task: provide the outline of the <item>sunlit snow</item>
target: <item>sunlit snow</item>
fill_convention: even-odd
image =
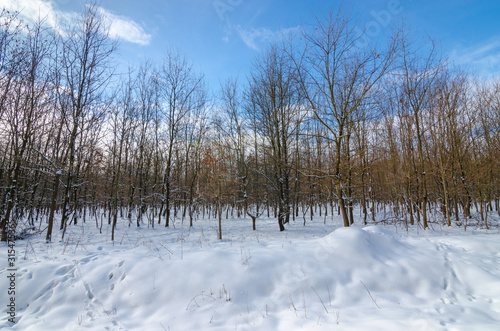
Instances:
[[[341,330],[497,330],[500,323],[500,239],[498,221],[495,217],[489,231],[472,226],[447,228],[434,223],[433,230],[424,231],[415,226],[407,232],[401,225],[377,225],[341,227],[341,219],[336,215],[308,220],[304,227],[302,217],[287,225],[286,232],[279,232],[276,219],[261,219],[257,221],[257,231],[251,231],[251,219],[223,219],[223,241],[217,241],[217,220],[197,220],[192,228],[177,220],[172,228],[127,227],[128,220],[119,221],[114,244],[110,240],[110,228],[105,224],[101,235],[94,222],[70,226],[63,241],[46,244],[43,236],[17,241],[17,318],[13,330]],[[7,268],[0,268],[0,293],[7,294]],[[3,304],[0,328],[11,327],[7,320],[7,307]],[[1,259],[6,261],[6,250],[3,242]]]

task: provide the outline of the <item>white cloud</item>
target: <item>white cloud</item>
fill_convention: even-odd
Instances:
[[[244,29],[239,26],[238,25],[237,30],[238,34],[244,43],[250,48],[254,50],[259,50],[257,43],[260,41],[265,41],[269,42],[269,41],[273,40],[274,34],[271,30],[264,28],[253,28],[249,30],[248,29]]]
[[[271,30],[267,28],[257,28],[245,29],[238,25],[235,28],[239,36],[246,45],[250,48],[257,51],[260,49],[259,44],[263,43],[267,43],[280,40],[285,36],[289,34],[297,32],[300,29],[297,27],[282,29],[275,31]]]
[[[111,38],[124,40],[133,43],[141,45],[148,45],[151,40],[151,35],[146,33],[142,27],[130,18],[116,15],[102,8],[99,8],[101,14],[104,18],[109,27],[109,32]]]
[[[0,0],[0,7],[4,8],[11,11],[15,11],[19,12],[19,17],[25,20],[35,20],[42,19],[60,35],[64,35],[64,31],[62,27],[65,23],[73,21],[76,16],[76,13],[66,13],[56,10],[50,1],[34,0]]]
[[[0,7],[10,10],[20,12],[20,17],[24,19],[35,20],[41,18],[60,35],[65,35],[65,27],[75,21],[79,14],[76,12],[64,12],[55,8],[51,1],[33,0],[0,0]],[[114,39],[121,39],[133,43],[141,45],[147,45],[151,40],[151,35],[146,33],[142,27],[130,18],[113,14],[103,8],[99,8],[100,13],[104,18],[110,30],[110,37]]]
[[[500,36],[491,39],[479,45],[458,50],[453,50],[450,56],[455,62],[457,64],[466,66],[472,69],[478,70],[478,73],[485,76],[499,74],[500,72]]]

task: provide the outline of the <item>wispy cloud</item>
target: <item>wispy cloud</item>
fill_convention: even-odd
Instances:
[[[284,28],[277,30],[273,30],[266,28],[253,28],[247,29],[237,25],[235,28],[239,36],[244,43],[250,48],[254,50],[259,51],[262,44],[266,44],[271,42],[278,41],[291,34],[299,32],[299,27]]]
[[[71,23],[75,21],[78,16],[78,12],[65,12],[57,9],[51,1],[33,0],[0,0],[0,7],[14,11],[18,11],[23,19],[34,20],[41,18],[60,35],[65,35],[65,30]],[[128,17],[116,15],[101,7],[99,11],[109,28],[110,37],[114,39],[120,39],[129,42],[141,45],[146,45],[150,43],[151,39],[151,35],[145,32],[143,28],[137,23]]]
[[[78,14],[70,12],[64,12],[56,10],[50,1],[34,0],[0,0],[0,7],[4,8],[11,11],[15,11],[19,12],[19,17],[25,20],[35,20],[42,19],[60,35],[64,35],[64,30],[63,26],[67,23],[73,21]]]
[[[99,8],[100,13],[104,18],[109,27],[110,38],[125,40],[125,41],[141,45],[148,45],[151,40],[151,35],[145,32],[143,28],[137,23],[128,17],[116,15],[108,11],[103,8]]]
[[[465,65],[472,69],[477,70],[479,75],[485,76],[496,75],[500,74],[500,35],[482,43],[468,48],[466,48],[453,50],[450,56],[455,63],[459,65]]]

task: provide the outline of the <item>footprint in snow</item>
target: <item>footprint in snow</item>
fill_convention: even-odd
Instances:
[[[72,266],[64,266],[57,269],[55,274],[59,276],[67,274],[67,273],[75,267]]]
[[[81,264],[85,264],[91,261],[95,261],[100,258],[99,257],[97,254],[98,253],[89,253],[85,256],[87,257],[82,258],[80,261]]]
[[[89,262],[90,261],[90,257],[84,257],[86,258],[82,258],[80,261],[80,263],[85,264]]]
[[[35,301],[41,298],[43,298],[43,301],[46,301],[51,298],[54,292],[54,289],[57,285],[59,283],[53,280],[39,291],[37,295],[35,295],[34,300]]]

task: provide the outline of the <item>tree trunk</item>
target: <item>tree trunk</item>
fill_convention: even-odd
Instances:
[[[50,212],[48,222],[48,227],[46,237],[46,241],[49,242],[52,240],[52,231],[53,227],[54,215],[56,207],[58,193],[59,187],[59,182],[61,174],[61,171],[57,170],[55,177],[54,186],[51,202]]]

